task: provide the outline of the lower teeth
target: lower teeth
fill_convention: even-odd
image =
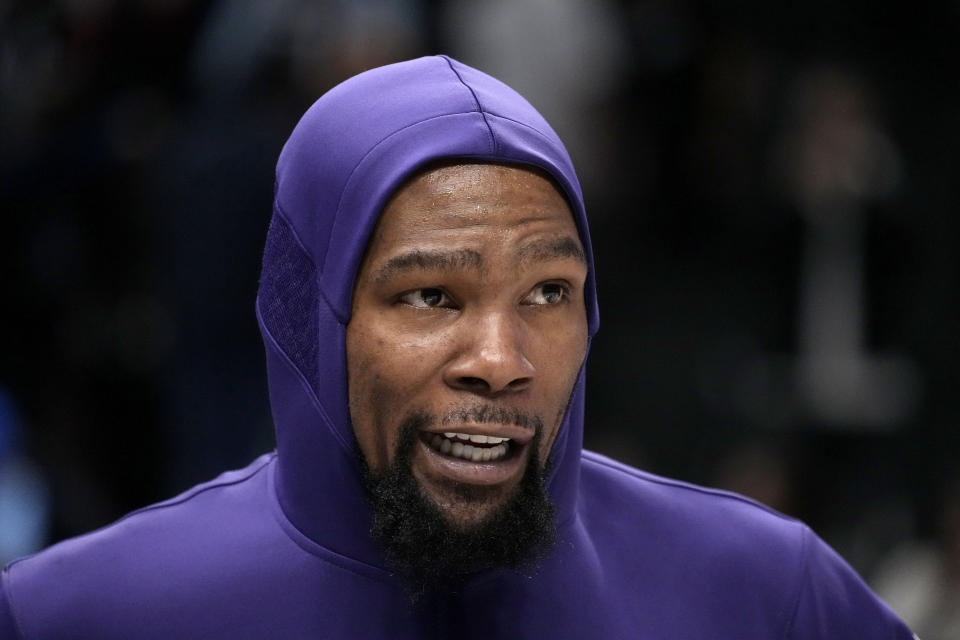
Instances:
[[[438,434],[429,441],[432,448],[445,454],[476,462],[496,461],[505,456],[508,449],[507,443],[501,443],[491,447],[480,447],[458,441],[453,441]]]

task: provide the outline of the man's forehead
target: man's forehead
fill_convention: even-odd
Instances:
[[[474,224],[481,226],[488,223],[517,224],[536,218],[551,219],[567,223],[575,230],[572,213],[566,199],[551,179],[541,172],[530,168],[495,164],[455,164],[428,168],[419,172],[396,190],[383,209],[377,227],[377,234],[384,232],[394,234],[407,230],[414,233],[421,228],[429,229],[460,228]]]
[[[492,175],[497,176],[501,183],[515,182],[530,176],[536,176],[543,180],[552,184],[550,177],[540,169],[525,165],[511,165],[499,163],[443,163],[423,169],[414,176],[414,180],[419,180],[429,184],[440,191],[456,188],[467,188],[477,185],[482,185],[489,190],[488,178]]]
[[[396,190],[386,205],[385,210],[409,200],[416,199],[427,205],[442,209],[446,205],[454,203],[459,204],[466,200],[482,200],[488,203],[506,204],[521,206],[533,200],[541,200],[548,191],[557,204],[569,212],[569,206],[562,192],[545,172],[534,167],[487,163],[467,163],[447,161],[429,166],[417,172]]]
[[[477,252],[473,240],[492,237],[486,231],[493,229],[504,242],[513,237],[513,252],[519,266],[552,259],[574,258],[585,263],[586,258],[568,202],[550,179],[540,171],[529,168],[495,164],[444,164],[423,169],[401,186],[385,207],[369,245],[365,262],[378,264],[375,279],[381,281],[400,272],[416,269],[449,270],[457,267],[480,269],[484,260]],[[520,236],[509,236],[515,229]]]

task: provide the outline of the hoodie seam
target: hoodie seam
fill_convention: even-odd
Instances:
[[[91,536],[145,513],[176,506],[189,501],[198,496],[208,491],[245,482],[264,469],[276,455],[275,451],[262,456],[263,460],[258,466],[242,477],[232,480],[213,480],[188,490],[183,494],[165,501],[140,508],[129,513],[108,524],[88,532],[77,538],[83,538]],[[7,569],[36,555],[32,554],[16,560],[9,564]]]
[[[782,636],[784,640],[788,638],[795,625],[796,620],[799,610],[799,606],[803,591],[805,581],[809,568],[809,528],[804,524],[801,528],[801,554],[796,591],[793,598],[792,610],[786,622]]]
[[[485,116],[490,116],[521,126],[534,132],[543,138],[548,142],[555,145],[555,141],[550,136],[539,129],[527,123],[490,111],[483,111]],[[554,169],[551,164],[551,174]]]
[[[318,289],[320,297],[331,312],[339,324],[345,329],[349,320],[347,317],[342,317],[330,299],[325,289],[319,281],[318,283]]]
[[[451,59],[445,56],[439,56],[446,61],[450,69],[464,87],[468,89],[477,107],[477,112],[480,113],[487,128],[491,144],[491,153],[495,155],[499,153],[497,141],[491,126],[487,117],[487,113],[481,104],[475,91],[462,77],[453,65]]]
[[[131,512],[110,524],[90,532],[90,535],[111,527],[141,514],[179,505],[189,501],[198,496],[211,490],[234,485],[246,482],[267,467],[271,460],[276,457],[276,452],[271,452],[263,456],[262,462],[248,473],[237,479],[220,481],[214,480],[189,490],[185,494],[160,503],[149,505]]]
[[[753,507],[777,517],[785,521],[795,523],[799,522],[796,518],[786,515],[758,502],[733,493],[721,490],[702,487],[684,482],[660,477],[631,468],[625,468],[622,464],[608,459],[592,451],[584,449],[581,454],[583,459],[587,462],[603,466],[612,470],[639,480],[711,496],[729,499]]]

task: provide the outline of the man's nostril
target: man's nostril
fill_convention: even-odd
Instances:
[[[476,388],[477,387],[485,387],[488,385],[482,378],[465,376],[460,378],[461,383],[467,386]]]
[[[512,390],[518,390],[525,387],[530,381],[530,378],[526,377],[518,378],[512,381],[508,384],[508,388]]]

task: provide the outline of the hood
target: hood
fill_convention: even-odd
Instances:
[[[354,283],[369,237],[389,196],[422,166],[442,158],[460,158],[538,167],[552,176],[569,201],[590,266],[585,293],[590,337],[598,327],[592,251],[581,192],[570,158],[556,133],[526,100],[502,82],[443,55],[383,66],[360,74],[331,89],[307,110],[284,146],[277,167],[273,214],[266,243],[256,311],[266,350],[270,397],[277,438],[277,463],[273,483],[284,518],[303,536],[328,550],[375,566],[383,566],[382,552],[369,535],[371,517],[365,497],[359,459],[348,410],[345,328],[349,321]],[[583,430],[584,372],[582,367],[568,411],[552,449],[548,490],[557,507],[558,522],[569,520],[575,508]]]

